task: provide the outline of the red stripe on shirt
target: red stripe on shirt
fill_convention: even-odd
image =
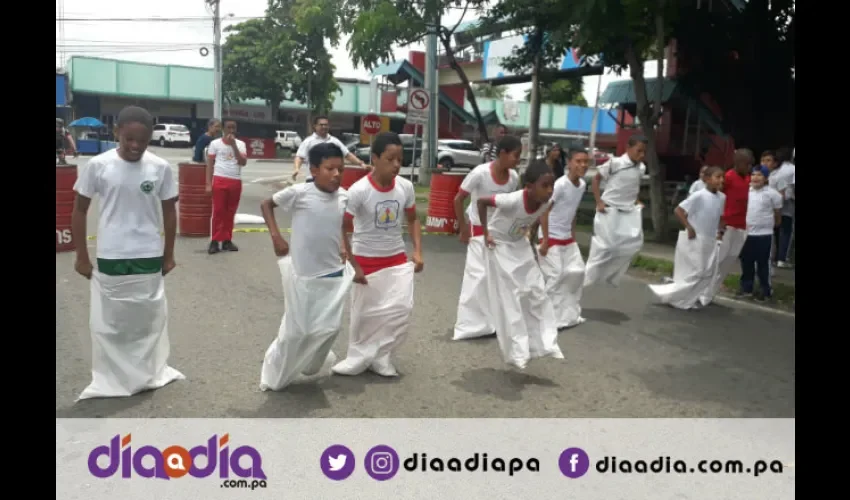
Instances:
[[[354,258],[360,266],[364,273],[367,276],[383,269],[394,267],[407,263],[408,259],[406,253],[401,253],[396,255],[387,257],[375,257],[359,256],[355,255]]]

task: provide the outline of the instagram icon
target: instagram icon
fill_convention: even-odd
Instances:
[[[378,481],[384,481],[390,479],[396,475],[400,466],[398,453],[392,448],[385,445],[379,445],[370,449],[365,456],[364,467],[368,474],[374,479]]]

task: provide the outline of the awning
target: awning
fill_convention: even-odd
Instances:
[[[677,97],[681,98],[692,111],[696,113],[702,122],[711,129],[714,134],[722,136],[726,135],[720,119],[704,104],[698,100],[678,92],[677,82],[664,78],[662,92],[662,102],[666,103]],[[610,83],[599,98],[599,104],[603,105],[608,104],[632,105],[636,103],[633,80],[629,79]],[[658,88],[657,78],[646,78],[647,98],[652,102],[656,99]]]

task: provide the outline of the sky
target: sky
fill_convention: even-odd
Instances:
[[[113,0],[57,0],[56,46],[56,67],[63,67],[70,56],[76,55],[117,59],[151,63],[180,65],[213,68],[212,52],[213,34],[212,11],[203,0],[147,0],[138,3],[120,2]],[[268,0],[221,0],[221,12],[224,27],[255,17],[262,17]],[[336,69],[336,75],[367,80],[371,78],[370,73],[362,68],[354,68],[345,48],[347,37],[335,48],[329,47]],[[464,15],[461,9],[449,11],[443,18],[443,25],[452,26],[461,20],[467,21],[476,18],[475,12],[469,11]],[[591,107],[595,103],[599,77],[586,77],[584,88],[585,99]],[[523,99],[529,84],[509,86],[508,94],[515,99]],[[404,59],[411,50],[424,50],[424,44],[395,49],[396,59]],[[609,82],[626,78],[610,74],[602,75],[602,92]],[[206,57],[200,54],[202,46],[210,51]],[[654,75],[654,70],[647,66],[647,73]],[[149,20],[152,18],[166,18],[169,20]]]

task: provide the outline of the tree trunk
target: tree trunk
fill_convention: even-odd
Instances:
[[[626,49],[625,53],[634,85],[638,117],[642,131],[648,141],[645,161],[650,178],[650,207],[653,226],[654,240],[658,242],[665,242],[668,213],[667,201],[664,192],[665,173],[658,156],[655,128],[656,121],[647,94],[643,60],[637,54],[630,43]]]
[[[450,66],[457,74],[461,80],[465,88],[465,92],[468,100],[473,109],[473,113],[478,123],[478,128],[482,143],[488,143],[489,139],[486,126],[481,115],[472,86],[462,67],[458,64],[451,46],[451,41],[444,31],[440,30],[439,36],[448,57]]]
[[[530,109],[529,118],[528,162],[529,166],[537,157],[539,142],[539,129],[541,102],[541,90],[540,73],[542,42],[543,32],[537,29],[533,36],[534,56],[532,64],[532,75],[529,104]]]

